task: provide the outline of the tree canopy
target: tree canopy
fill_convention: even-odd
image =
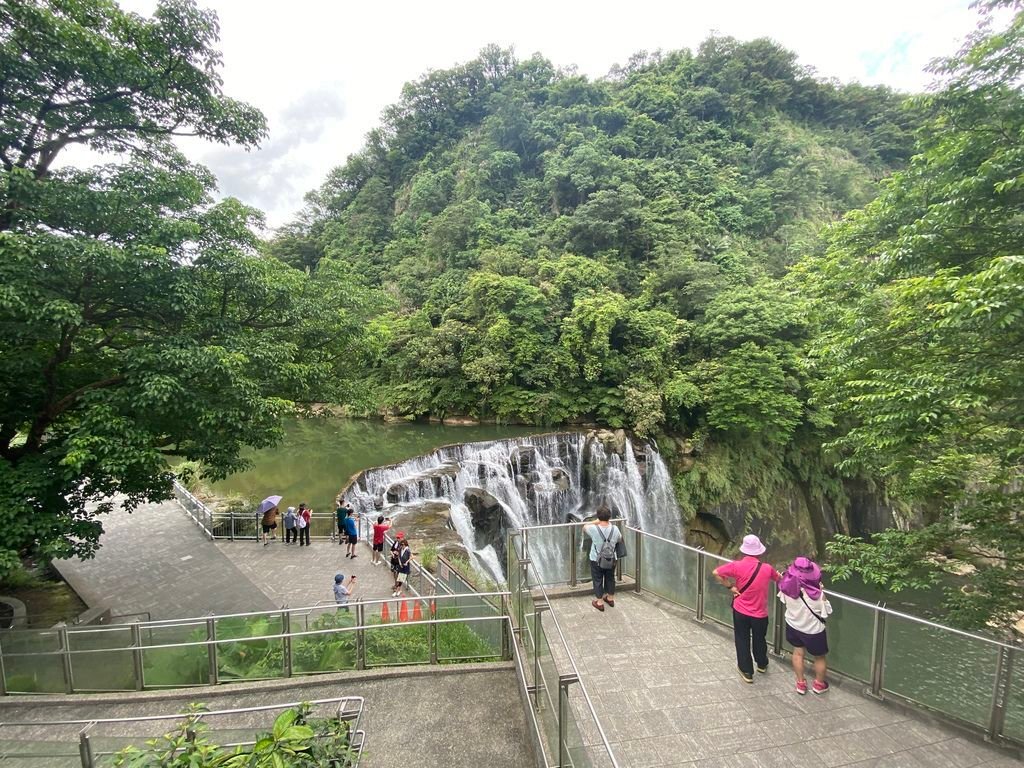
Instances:
[[[313,278],[265,254],[253,228],[261,214],[230,198],[213,204],[214,177],[178,154],[169,138],[186,133],[252,147],[266,133],[260,111],[220,93],[216,16],[184,0],[163,0],[150,20],[124,12],[108,0],[12,1],[0,7],[0,283],[0,524],[5,532],[0,549],[0,572],[28,551],[51,556],[87,555],[96,548],[104,513],[119,496],[129,510],[140,502],[169,497],[168,455],[201,460],[208,474],[218,477],[240,467],[239,448],[272,444],[280,436],[280,417],[296,402],[345,397],[344,381],[335,376],[336,364],[360,330],[361,294],[341,264],[324,264]],[[88,168],[58,167],[59,152],[76,143],[128,156],[121,162]]]
[[[841,537],[829,547],[843,563],[841,572],[857,571],[870,580],[897,587],[934,582],[943,571],[972,572],[968,588],[948,590],[947,606],[953,619],[970,626],[1011,619],[1024,603],[1024,527],[1020,523],[1024,450],[1024,239],[1024,98],[1018,82],[1024,63],[1024,13],[1018,12],[1004,31],[982,27],[956,56],[936,62],[933,70],[945,81],[941,90],[918,101],[926,120],[910,167],[892,176],[878,198],[834,230],[826,256],[808,260],[802,282],[823,325],[811,345],[815,399],[827,410],[837,427],[832,445],[842,454],[842,468],[883,479],[891,495],[925,510],[924,525],[882,533],[869,542]]]

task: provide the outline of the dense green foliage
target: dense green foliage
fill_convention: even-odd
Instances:
[[[253,733],[252,744],[228,748],[220,746],[213,741],[216,735],[202,718],[203,705],[193,706],[175,729],[159,738],[147,741],[144,747],[128,746],[113,757],[113,765],[128,768],[316,768],[323,766],[345,768],[354,764],[356,757],[353,751],[350,724],[337,718],[316,718],[311,716],[312,708],[306,703],[278,714],[270,731]],[[238,735],[233,732],[230,738],[233,744],[238,742]]]
[[[185,161],[170,140],[184,133],[253,147],[266,131],[261,113],[220,93],[216,17],[186,0],[165,0],[150,20],[122,12],[111,0],[12,0],[0,8],[0,366],[0,574],[30,549],[47,556],[89,555],[101,532],[100,516],[119,494],[129,510],[140,502],[168,497],[171,482],[165,459],[171,453],[202,461],[208,475],[221,476],[241,466],[238,453],[243,445],[271,445],[280,434],[280,417],[294,402],[321,399],[340,390],[333,364],[358,332],[359,289],[349,286],[342,264],[327,265],[313,278],[263,254],[252,228],[261,216],[232,198],[213,205],[214,180],[209,172]],[[123,162],[90,168],[55,168],[61,151],[76,144],[123,154]]]
[[[1024,66],[1024,12],[1019,12],[1005,31],[980,30],[958,55],[934,65],[946,87],[919,102],[928,118],[911,165],[887,183],[880,197],[835,229],[826,258],[809,260],[800,286],[815,300],[814,313],[823,323],[812,344],[815,398],[834,417],[844,469],[885,479],[889,492],[926,510],[924,525],[877,535],[871,544],[841,537],[829,548],[843,563],[840,573],[856,570],[869,579],[897,587],[935,580],[944,569],[975,569],[968,591],[952,591],[947,598],[950,617],[972,627],[992,618],[1001,622],[1012,618],[1024,603],[1024,528],[1020,521],[1024,443],[1024,99],[1019,82]]]
[[[795,55],[766,40],[709,39],[697,50],[638,56],[599,81],[556,69],[538,56],[519,62],[507,51],[488,47],[475,61],[409,83],[365,146],[308,198],[309,206],[270,246],[282,260],[317,272],[339,262],[394,303],[392,310],[372,321],[366,347],[356,359],[363,385],[348,403],[369,412],[441,417],[454,415],[542,424],[589,422],[633,428],[640,436],[683,435],[712,459],[676,479],[680,498],[688,514],[708,503],[737,502],[765,518],[786,505],[779,490],[806,481],[812,498],[830,493],[840,505],[843,492],[821,456],[816,414],[809,406],[799,352],[809,333],[806,309],[781,279],[795,259],[822,250],[821,227],[872,198],[878,179],[905,163],[911,152],[913,116],[889,90],[821,81],[795,64]]]

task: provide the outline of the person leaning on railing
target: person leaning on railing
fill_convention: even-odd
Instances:
[[[593,607],[603,612],[606,604],[611,607],[615,607],[615,557],[610,558],[610,567],[606,567],[602,560],[601,551],[606,544],[610,544],[613,552],[621,536],[621,532],[609,522],[611,518],[611,511],[606,507],[601,507],[596,511],[597,522],[584,525],[583,530],[592,540],[589,557],[595,598],[592,602]]]
[[[767,641],[768,615],[767,604],[770,581],[778,582],[781,577],[777,570],[759,558],[767,549],[756,535],[751,534],[744,537],[740,550],[744,556],[738,560],[723,564],[714,570],[714,576],[718,582],[729,589],[733,596],[732,608],[733,612],[734,636],[739,673],[745,683],[753,683],[754,668],[751,655],[759,673],[766,673],[768,668]]]

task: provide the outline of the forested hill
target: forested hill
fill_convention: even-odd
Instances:
[[[788,264],[820,247],[821,226],[874,197],[876,180],[905,163],[911,151],[911,117],[891,90],[825,82],[798,66],[795,55],[766,40],[711,38],[695,53],[641,54],[599,81],[557,69],[539,55],[520,62],[509,51],[488,47],[477,59],[408,84],[360,153],[332,172],[301,218],[272,243],[275,254],[296,265],[314,268],[323,257],[347,262],[357,277],[386,291],[392,311],[378,320],[366,360],[352,361],[360,383],[351,398],[359,408],[417,415],[462,415],[549,424],[584,418],[645,433],[698,431],[702,426],[764,431],[748,419],[769,417],[770,438],[783,444],[802,419],[801,396],[787,349],[801,338],[804,323],[776,282]],[[727,390],[757,381],[750,413]],[[766,413],[761,398],[779,400]]]

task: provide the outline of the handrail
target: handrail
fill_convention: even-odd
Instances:
[[[173,648],[203,647],[281,639],[334,634],[341,634],[369,629],[387,629],[390,624],[364,624],[345,627],[334,627],[321,629],[227,638],[215,638],[193,641],[145,645],[129,645],[112,648],[59,649],[48,651],[19,652],[5,653],[4,657],[83,655],[87,654],[121,652],[136,650],[148,651]],[[477,617],[462,617],[450,619],[430,618],[432,619],[410,620],[401,622],[401,627],[498,621],[503,617],[497,615]],[[435,600],[431,597],[401,598],[408,600]]]
[[[122,625],[70,626],[65,628],[69,634],[111,631],[121,631],[136,626],[142,629],[164,629],[175,626],[187,626],[204,624],[210,620],[219,620],[235,618],[249,618],[261,616],[274,616],[289,611],[293,613],[308,612],[325,607],[336,607],[335,602],[319,601],[311,606],[302,606],[294,608],[281,608],[262,611],[244,612],[228,614],[213,614],[172,619],[161,619]],[[446,594],[400,598],[388,597],[384,598],[362,599],[349,603],[354,606],[357,602],[365,606],[378,605],[404,599],[432,599],[440,601],[457,599],[466,595]],[[53,628],[7,630],[0,637],[0,648],[4,637],[16,636],[21,633],[58,632]],[[510,594],[506,591],[476,592],[473,596],[497,598]]]
[[[102,723],[117,723],[140,722],[171,719],[194,718],[200,717],[204,719],[213,716],[240,714],[252,712],[291,708],[304,704],[315,705],[339,702],[357,701],[362,705],[366,700],[361,696],[344,696],[330,698],[237,708],[221,710],[203,710],[192,712],[177,712],[168,714],[110,718],[96,718],[43,721],[6,721],[0,722],[0,727],[27,727],[42,726],[87,725]],[[340,719],[352,719],[353,715]]]
[[[1015,650],[1017,646],[983,635],[962,630],[898,611],[888,607],[856,598],[828,588],[825,592],[830,596],[838,598],[853,604],[879,611],[891,616],[955,634],[967,638],[983,642],[997,647]],[[729,558],[709,552],[703,548],[695,547],[626,525],[627,530],[684,550],[723,562],[730,562]],[[530,526],[519,529],[521,531],[540,530],[552,528],[577,527],[589,524],[589,520],[545,526]]]
[[[580,691],[594,721],[597,731],[610,759],[613,768],[620,768],[607,736],[602,726],[592,701],[577,667],[574,658],[560,626],[554,611],[548,610],[547,612],[554,626],[566,657],[574,675]],[[544,603],[550,606],[550,602],[543,584],[538,583]],[[527,569],[532,569],[532,563],[527,562]]]

